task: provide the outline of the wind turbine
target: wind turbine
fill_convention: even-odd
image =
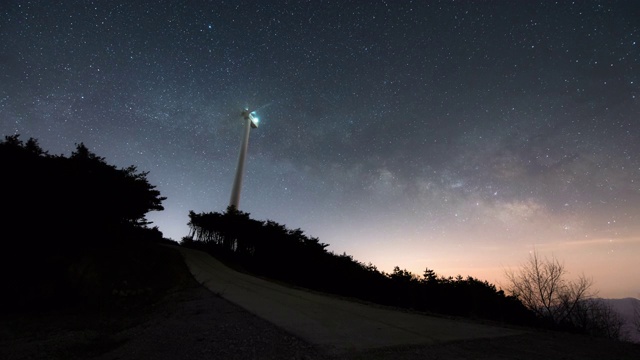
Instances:
[[[230,200],[229,206],[238,210],[239,206],[240,195],[245,162],[246,154],[248,147],[249,136],[251,128],[258,128],[259,119],[254,111],[250,111],[246,108],[240,113],[244,122],[244,134],[242,139],[236,172]]]

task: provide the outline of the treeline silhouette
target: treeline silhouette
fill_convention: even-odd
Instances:
[[[87,254],[91,252],[103,256],[108,253],[118,260],[118,251],[113,250],[116,245],[121,247],[162,239],[162,235],[157,228],[149,228],[145,215],[150,211],[163,210],[162,203],[165,199],[146,179],[147,172],[138,172],[135,166],[119,169],[93,153],[82,143],[78,144],[70,156],[51,155],[40,147],[37,140],[32,138],[24,143],[18,135],[8,136],[0,143],[0,166],[3,185],[0,189],[2,214],[2,249],[0,278],[6,291],[2,302],[10,301],[19,305],[33,300],[54,297],[70,290],[68,286],[80,276],[95,276],[96,272],[88,273],[88,266]]]
[[[85,295],[133,294],[152,282],[172,274],[150,254],[156,249],[144,245],[164,240],[158,228],[149,228],[145,215],[150,211],[163,210],[162,203],[165,199],[146,179],[147,172],[138,172],[134,166],[118,169],[80,143],[69,157],[48,154],[33,137],[25,142],[15,135],[6,137],[0,144],[0,166],[2,173],[3,250],[1,257],[0,280],[8,291],[1,301],[6,306],[28,306],[35,303],[80,300]],[[327,245],[297,229],[289,229],[277,222],[253,220],[248,213],[229,208],[223,213],[189,213],[190,234],[183,239],[181,244],[204,249],[227,262],[253,273],[308,288],[381,304],[452,315],[483,318],[522,324],[531,323],[533,316],[516,298],[507,296],[493,285],[471,277],[442,277],[427,268],[421,277],[398,267],[391,273],[380,272],[374,265],[358,262],[351,256],[327,251]]]
[[[426,269],[422,278],[396,266],[391,274],[380,271],[372,264],[363,264],[347,254],[336,254],[326,250],[327,244],[322,243],[316,238],[306,236],[301,229],[288,229],[283,225],[270,220],[262,221],[251,219],[249,214],[230,207],[225,212],[189,213],[190,234],[182,239],[181,245],[203,249],[234,266],[238,266],[249,272],[294,284],[298,286],[381,304],[450,315],[488,319],[515,324],[534,324],[535,316],[518,299],[508,296],[491,284],[471,277],[440,277],[432,270]]]

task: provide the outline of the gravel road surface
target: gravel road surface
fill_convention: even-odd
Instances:
[[[215,293],[254,314],[317,346],[334,355],[339,355],[395,346],[418,345],[428,345],[453,341],[501,337],[521,334],[522,331],[445,318],[428,316],[350,301],[284,286],[232,270],[211,256],[201,251],[184,248],[179,248],[189,269],[197,281]]]
[[[202,286],[190,275],[186,265],[180,272],[185,280],[183,284],[144,308],[114,309],[110,312],[87,312],[71,309],[53,312],[14,313],[6,312],[0,319],[0,359],[12,360],[93,359],[107,360],[124,359],[184,360],[203,359],[233,359],[242,360],[261,359],[354,360],[421,359],[552,360],[640,359],[640,345],[551,331],[517,330],[481,325],[472,322],[431,317],[351,302],[282,286],[233,271],[202,252],[173,247],[182,254]]]

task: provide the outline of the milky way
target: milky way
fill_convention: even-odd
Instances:
[[[345,252],[389,272],[395,264],[420,275],[427,266],[442,275],[470,275],[500,283],[505,268],[519,265],[533,249],[563,259],[573,274],[583,272],[593,277],[603,296],[640,296],[640,273],[636,272],[640,243],[640,3],[633,1],[499,1],[483,2],[415,1],[317,1],[305,2],[237,1],[219,2],[69,1],[57,6],[48,1],[4,1],[0,8],[0,134],[36,138],[51,154],[69,154],[81,142],[116,166],[136,165],[162,193],[166,210],[147,216],[168,237],[178,240],[187,235],[188,211],[223,211],[228,204],[242,132],[240,113],[245,106],[257,110],[262,125],[251,133],[240,209],[261,220],[271,219],[319,238],[337,253]]]

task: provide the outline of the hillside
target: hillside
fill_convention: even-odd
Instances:
[[[275,358],[285,357],[325,358],[330,353],[308,328],[304,331],[280,324],[282,319],[295,324],[311,319],[304,307],[296,311],[299,300],[312,293],[321,304],[342,297],[403,311],[385,313],[386,323],[377,315],[366,315],[367,321],[356,324],[353,301],[333,308],[314,307],[315,319],[333,319],[344,329],[354,326],[362,330],[339,333],[332,327],[325,328],[326,336],[348,343],[365,331],[388,328],[401,317],[420,313],[455,319],[428,322],[421,331],[400,330],[409,323],[402,320],[392,331],[400,342],[380,343],[381,338],[368,337],[373,348],[352,349],[341,355],[357,357],[372,350],[371,358],[385,358],[387,349],[392,359],[401,352],[404,359],[414,353],[443,351],[452,356],[447,344],[457,343],[464,356],[482,351],[505,355],[516,346],[525,350],[522,355],[551,358],[589,348],[589,338],[536,331],[524,326],[541,325],[518,299],[474,277],[444,277],[427,268],[422,278],[398,267],[390,274],[381,272],[373,264],[362,264],[346,254],[338,255],[326,250],[327,245],[297,229],[289,229],[277,222],[252,220],[247,214],[230,207],[225,213],[189,213],[191,234],[183,238],[181,251],[196,247],[205,263],[211,262],[211,254],[245,273],[244,277],[270,279],[244,287],[250,292],[230,300],[238,304],[264,301],[259,290],[276,281],[287,285],[275,292],[286,295],[295,286],[298,296],[289,297],[292,306],[279,307],[284,315],[275,320],[269,317],[275,306],[267,306],[267,312],[254,311],[261,319],[224,301],[197,284],[179,253],[164,244],[178,245],[165,239],[157,228],[147,228],[146,213],[162,210],[163,197],[134,166],[117,169],[79,143],[70,157],[48,155],[33,138],[24,143],[15,135],[0,143],[0,159],[9,186],[4,187],[2,207],[7,216],[0,275],[4,288],[0,311],[0,354],[2,359],[43,358],[83,358],[143,357],[198,358],[211,351],[224,357],[251,358]],[[597,339],[598,349],[591,349],[593,354],[615,353],[618,359],[638,352],[635,346]],[[505,324],[523,329],[498,341],[477,338],[486,336],[485,327],[477,326],[479,320],[504,328]],[[559,345],[553,352],[543,351],[526,340],[529,335],[543,343]],[[444,336],[443,328],[475,336]],[[574,348],[554,341],[558,337],[579,345]],[[209,275],[220,277],[214,268],[205,266]],[[225,288],[215,292],[225,295]]]
[[[60,307],[45,307],[25,309],[4,308],[0,321],[0,358],[7,360],[38,359],[47,360],[135,358],[176,359],[197,359],[214,354],[221,358],[254,359],[256,353],[263,354],[264,358],[277,358],[281,355],[291,358],[316,354],[311,346],[209,292],[194,281],[179,253],[161,245],[150,245],[144,251],[120,249],[116,252],[86,255],[82,263],[86,271],[82,277],[85,291],[79,296],[66,298],[75,305]],[[113,287],[112,283],[126,283],[127,287]]]
[[[333,359],[325,350],[310,344],[212,293],[196,283],[178,253],[172,250],[154,245],[146,259],[129,257],[133,263],[143,266],[157,263],[170,270],[170,278],[146,278],[148,283],[138,283],[141,288],[154,288],[154,284],[163,283],[165,290],[152,296],[136,295],[126,296],[118,302],[104,303],[102,307],[73,307],[61,310],[36,310],[28,312],[10,312],[0,319],[0,358],[11,360],[24,359],[100,359],[129,358],[180,359],[223,358],[228,359],[280,359],[284,358]],[[637,359],[640,354],[640,346],[564,333],[531,331],[523,335],[491,339],[482,339],[423,345],[394,347],[350,353],[339,359],[514,359],[602,359],[606,358],[625,359]],[[105,270],[114,271],[120,266],[113,262]]]

